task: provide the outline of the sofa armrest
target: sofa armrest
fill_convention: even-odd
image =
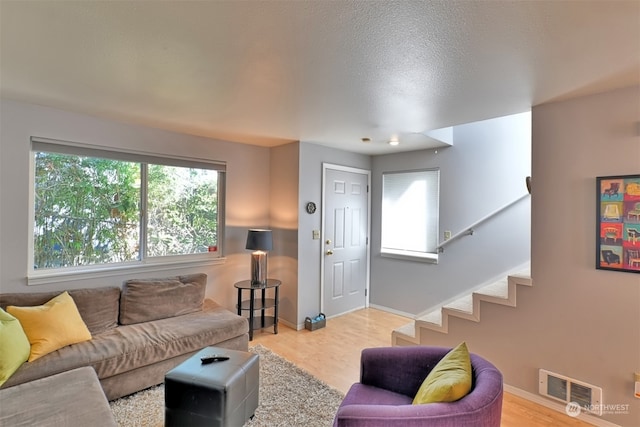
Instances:
[[[365,385],[369,385],[402,394],[411,397],[415,396],[421,384],[432,369],[450,350],[450,348],[440,347],[411,346],[403,347],[384,347],[363,349],[361,356],[361,371],[360,382]]]

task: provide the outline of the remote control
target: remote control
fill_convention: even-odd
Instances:
[[[229,359],[229,356],[227,356],[214,354],[212,355],[208,355],[201,358],[202,365],[203,364],[207,364],[215,362],[224,361]]]

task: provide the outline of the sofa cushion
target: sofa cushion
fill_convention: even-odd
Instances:
[[[23,427],[46,426],[65,427],[85,426],[100,427],[117,427],[116,423],[104,393],[93,369],[89,367],[84,367],[44,378],[14,387],[0,390],[0,426]]]
[[[0,347],[2,350],[0,353],[0,386],[28,359],[30,352],[30,344],[26,335],[19,321],[13,316],[0,309]]]
[[[78,311],[74,301],[66,291],[42,305],[26,307],[8,306],[6,311],[18,319],[31,345],[30,353],[28,361],[32,362],[45,355],[68,345],[86,341],[92,338]]]
[[[176,316],[201,311],[204,299],[207,279],[206,274],[194,274],[163,279],[140,280],[136,279],[126,281],[123,287],[120,304],[120,313],[119,320],[121,325],[128,325]]]
[[[73,299],[84,322],[92,335],[100,334],[105,331],[117,327],[119,308],[120,288],[116,287],[101,287],[103,288],[69,290],[68,293]],[[20,306],[35,306],[42,305],[56,296],[60,294],[60,291],[52,292],[26,293],[10,293],[0,294],[0,307],[5,308],[9,305]]]
[[[96,336],[91,340],[63,348],[31,363],[24,363],[7,382],[3,387],[9,387],[39,378],[83,366],[93,366],[101,380],[105,378],[201,349],[246,334],[249,328],[246,319],[220,306],[212,300],[206,300],[202,311],[180,316],[144,323],[118,327]]]
[[[463,342],[447,353],[430,372],[425,379],[413,400],[413,404],[423,404],[437,402],[452,402],[460,399],[470,392],[472,385],[472,372],[470,356],[465,342]]]

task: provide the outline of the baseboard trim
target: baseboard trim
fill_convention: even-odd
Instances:
[[[332,318],[342,316],[356,311],[361,310],[366,308],[366,306],[358,306],[360,307],[356,307],[344,312],[330,316],[325,316],[325,317],[327,320]]]
[[[304,323],[300,324],[302,325],[297,325],[285,320],[281,318],[279,318],[278,321],[278,323],[284,324],[286,326],[290,328],[295,330],[299,330],[304,329]]]
[[[369,307],[372,308],[382,311],[388,312],[394,314],[404,317],[406,317],[411,320],[415,320],[416,316],[415,314],[404,312],[397,310],[392,309],[388,307],[376,305],[377,304],[370,304]]]
[[[565,405],[555,402],[533,393],[528,392],[507,384],[504,384],[504,391],[532,402],[561,413],[566,414],[565,409]],[[623,427],[589,414],[582,413],[575,418],[599,427]]]

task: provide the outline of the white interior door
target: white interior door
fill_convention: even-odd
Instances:
[[[370,171],[324,164],[323,192],[324,196],[323,211],[323,246],[322,311],[328,318],[368,306],[367,290],[369,281],[369,252],[368,248],[369,226],[369,185]]]

